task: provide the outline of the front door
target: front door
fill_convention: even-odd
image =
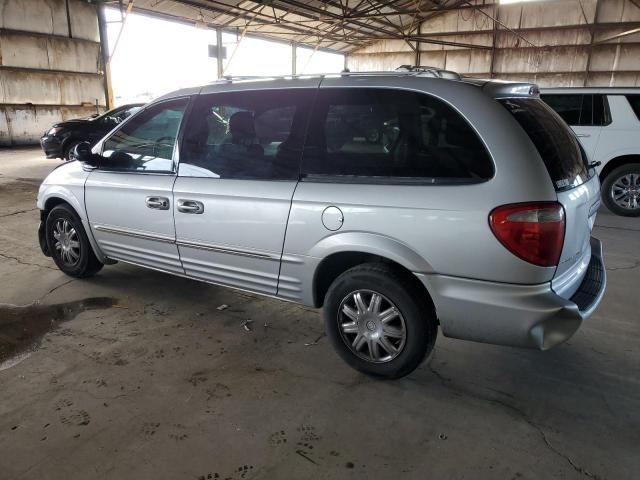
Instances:
[[[186,274],[207,281],[272,295],[276,295],[283,244],[292,197],[299,177],[299,167],[310,102],[315,89],[300,89],[233,92],[201,95],[195,102],[186,127],[181,149],[178,176],[174,188],[174,210],[177,244]]]
[[[175,241],[172,189],[176,178],[173,157],[177,134],[188,99],[179,98],[150,106],[127,122],[104,142],[99,167],[90,174],[85,185],[85,200],[90,226],[100,249],[110,258],[174,273],[183,273]]]

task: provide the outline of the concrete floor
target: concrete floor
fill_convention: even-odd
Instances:
[[[38,219],[35,200],[38,181],[59,162],[43,160],[38,150],[0,151],[0,302],[16,304],[42,303],[25,310],[3,308],[0,324],[27,325],[41,337],[32,348],[0,366],[0,479],[341,479],[428,478],[441,479],[484,478],[507,479],[639,479],[640,472],[640,219],[624,219],[603,211],[594,232],[605,243],[609,288],[598,311],[568,343],[546,353],[439,338],[432,359],[407,378],[391,382],[376,381],[354,372],[341,362],[328,344],[317,311],[121,264],[106,268],[92,279],[79,281],[64,276],[38,249],[35,231]],[[44,334],[53,316],[60,321],[51,332]],[[70,303],[96,296],[108,299]],[[249,318],[252,331],[241,326]]]

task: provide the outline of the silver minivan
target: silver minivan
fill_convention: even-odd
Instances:
[[[590,236],[599,202],[599,181],[569,127],[540,100],[536,85],[465,79],[428,68],[403,72],[329,75],[303,78],[224,80],[207,86],[178,91],[148,104],[93,147],[78,145],[73,162],[59,166],[42,183],[37,200],[42,220],[39,232],[41,248],[68,275],[85,278],[118,261],[322,308],[327,332],[339,355],[356,370],[382,377],[400,377],[413,371],[433,349],[439,326],[445,336],[497,344],[548,349],[568,339],[600,303],[606,284],[601,242]]]

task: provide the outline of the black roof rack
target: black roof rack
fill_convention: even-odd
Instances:
[[[459,73],[449,70],[428,66],[401,65],[401,66],[392,71],[357,71],[353,72],[346,69],[338,73],[299,74],[271,75],[260,76],[256,75],[241,76],[227,75],[211,83],[231,83],[235,81],[285,79],[292,79],[337,76],[396,76],[400,75],[425,76],[444,79],[459,80],[463,78]]]

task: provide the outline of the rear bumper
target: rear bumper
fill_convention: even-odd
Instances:
[[[606,286],[606,273],[600,241],[591,237],[592,256],[581,285],[571,298],[564,298],[554,292],[549,283],[538,285],[524,285],[504,284],[436,275],[417,274],[431,294],[443,332],[446,336],[482,342],[547,350],[569,339],[597,307],[603,297]]]

